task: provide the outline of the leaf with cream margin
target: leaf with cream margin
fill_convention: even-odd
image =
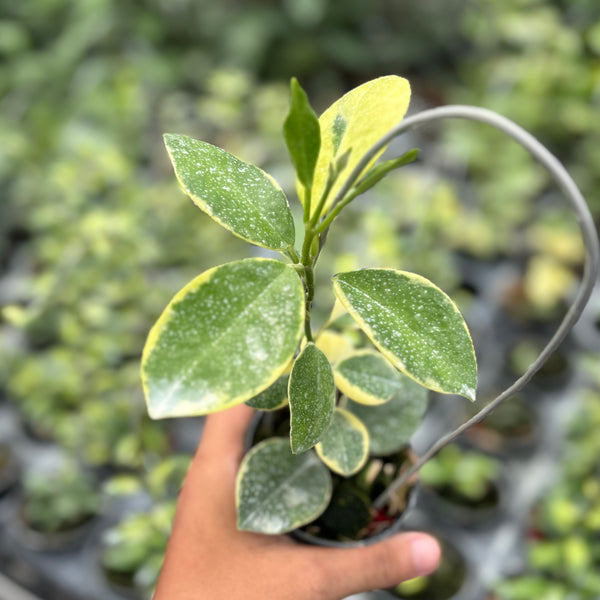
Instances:
[[[408,108],[411,93],[409,81],[397,76],[384,76],[365,83],[347,93],[329,107],[319,118],[321,133],[321,146],[314,174],[311,207],[313,212],[326,186],[330,166],[338,156],[350,151],[349,159],[339,175],[329,195],[329,199],[325,206],[325,211],[329,208],[333,198],[347,177],[368,149],[393,127],[402,121]],[[363,170],[362,175],[368,170],[384,150],[383,148]],[[297,182],[299,197],[304,198],[303,185]]]
[[[300,454],[291,454],[289,442],[286,438],[270,438],[253,447],[245,456],[238,472],[236,484],[236,503],[238,519],[237,529],[266,534],[282,534],[293,530],[312,521],[322,514],[331,499],[332,489],[331,476],[327,468],[319,459],[313,450]]]
[[[330,427],[316,446],[317,454],[326,465],[334,472],[345,477],[348,477],[358,472],[364,465],[367,459],[369,451],[369,434],[364,424],[354,414],[336,407]]]
[[[284,374],[275,381],[272,385],[262,392],[249,400],[245,403],[253,408],[264,411],[274,411],[284,407],[288,404],[288,386],[289,374]]]
[[[368,405],[377,405],[382,404],[390,400],[392,396],[400,390],[402,386],[400,373],[379,353],[368,350],[353,353],[335,366],[334,376],[337,387],[345,395],[356,402]]]
[[[302,284],[293,267],[272,259],[252,258],[225,264],[209,270],[190,282],[173,298],[149,333],[142,356],[142,378],[149,415],[153,418],[179,417],[208,414],[245,402],[270,386],[285,372],[296,350],[302,334],[304,317],[304,292]]]
[[[402,389],[398,392],[386,403],[378,406],[370,406],[354,402],[344,397],[339,406],[350,412],[360,419],[369,433],[370,455],[385,456],[401,450],[409,444],[411,438],[422,422],[427,408],[429,391],[405,375],[401,375]]]
[[[447,394],[459,394],[474,402],[477,386],[477,368],[473,344],[464,319],[451,299],[441,290],[425,278],[415,274],[391,269],[366,269],[339,274],[334,277],[334,289],[337,296],[361,328],[386,358],[398,369],[428,389]]]
[[[180,186],[196,205],[217,222],[237,236],[258,246],[283,252],[295,243],[295,233],[293,218],[284,193],[272,177],[257,167],[240,159],[220,148],[184,135],[164,134],[164,140]]]

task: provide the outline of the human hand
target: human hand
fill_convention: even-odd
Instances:
[[[373,589],[391,587],[406,579],[428,574],[437,568],[440,557],[440,547],[435,539],[424,533],[401,533],[369,546],[344,549],[302,545],[283,535],[271,536],[236,530],[235,483],[237,471],[244,452],[244,435],[254,411],[244,405],[208,417],[200,444],[191,465],[181,492],[163,567],[157,584],[154,600],[228,600],[240,598],[247,600],[338,600],[349,595]]]

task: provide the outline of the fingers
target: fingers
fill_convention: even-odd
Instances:
[[[331,592],[332,597],[343,597],[368,590],[392,587],[405,580],[433,572],[438,566],[441,555],[441,549],[436,539],[428,534],[412,532],[395,535],[381,542],[368,546],[346,549],[328,549],[323,551],[320,561]]]
[[[244,450],[244,437],[255,410],[243,404],[221,412],[209,415],[206,421],[199,449],[206,454],[221,457],[240,459]]]

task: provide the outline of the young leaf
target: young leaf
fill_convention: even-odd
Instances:
[[[301,453],[312,447],[319,441],[330,425],[335,403],[335,385],[331,367],[324,353],[316,347],[315,343],[309,342],[295,360],[290,377],[288,393],[290,408],[290,438],[292,453]]]
[[[387,455],[399,451],[409,443],[411,437],[421,423],[427,407],[428,399],[428,391],[424,388],[406,376],[400,375],[402,388],[387,403],[377,406],[369,406],[357,403],[344,399],[341,406],[359,418],[368,430],[370,443],[370,454],[377,455]]]
[[[294,223],[285,195],[277,183],[265,172],[253,165],[245,162],[216,146],[183,135],[165,134],[164,140],[181,187],[188,194],[195,204],[220,224],[240,238],[262,247],[281,251],[293,245],[295,238]]]
[[[387,175],[391,171],[411,163],[417,159],[419,151],[418,149],[413,149],[408,151],[401,156],[384,162],[373,167],[365,175],[356,185],[354,191],[355,195],[359,195],[371,188]]]
[[[349,336],[330,330],[326,329],[321,331],[315,341],[316,346],[325,354],[331,366],[355,353],[355,349]]]
[[[392,396],[402,388],[401,375],[381,354],[367,350],[354,354],[337,364],[334,370],[334,376],[336,384],[340,391],[351,399],[359,403],[369,405],[377,405],[382,404],[390,400]]]
[[[280,377],[268,388],[259,394],[247,401],[246,403],[253,408],[264,411],[270,411],[277,410],[285,406],[288,402],[288,385],[289,375],[285,374]]]
[[[352,149],[349,159],[333,188],[325,208],[328,208],[333,197],[341,186],[344,180],[367,150],[390,129],[402,120],[407,110],[410,98],[410,86],[407,80],[396,76],[387,76],[372,80],[350,91],[328,108],[319,119],[321,134],[321,146],[315,170],[312,193],[312,212],[326,185],[330,165],[336,157]],[[366,172],[379,155],[367,165]],[[303,198],[301,190],[299,196]]]
[[[279,534],[288,532],[314,520],[325,510],[331,497],[332,489],[331,477],[328,470],[312,451],[297,455],[291,453],[288,440],[284,438],[272,438],[262,442],[250,450],[243,460],[238,473],[236,485],[236,501],[238,518],[237,529],[267,534]]]
[[[437,392],[461,395],[474,401],[477,382],[477,368],[472,341],[465,323],[457,308],[447,295],[425,278],[414,274],[390,269],[366,269],[359,271],[344,273],[334,276],[334,288],[337,296],[367,335],[387,359],[397,368],[424,386]]]
[[[272,384],[288,367],[300,340],[304,317],[304,293],[302,284],[293,268],[277,260],[253,258],[229,263],[209,270],[187,284],[171,301],[150,332],[142,355],[142,379],[150,417],[158,418],[208,414],[247,401]]]
[[[320,147],[320,130],[318,118],[311,107],[306,94],[295,77],[291,79],[291,100],[290,111],[284,123],[284,133],[287,146],[295,168],[298,179],[303,186],[310,189],[312,184],[315,167]]]
[[[336,408],[333,414],[331,425],[316,447],[317,454],[326,465],[334,472],[346,477],[353,475],[363,467],[367,459],[369,450],[369,434],[364,424],[353,414],[345,410]]]

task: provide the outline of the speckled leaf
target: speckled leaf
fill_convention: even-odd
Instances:
[[[209,270],[187,284],[172,300],[149,333],[142,357],[142,377],[149,413],[152,418],[174,417],[207,414],[247,401],[271,385],[288,367],[301,337],[304,315],[304,294],[302,285],[293,268],[275,260],[254,258],[229,263]]]
[[[292,77],[291,84],[291,101],[290,110],[284,124],[284,133],[287,146],[299,180],[303,186],[311,188],[313,176],[320,146],[320,130],[318,118],[311,107],[306,94],[296,79]]]
[[[289,375],[285,374],[280,377],[268,388],[245,403],[253,408],[264,411],[270,411],[277,410],[285,406],[288,402],[288,385]]]
[[[341,406],[359,418],[366,427],[369,433],[370,445],[370,454],[377,455],[384,455],[391,454],[404,448],[409,442],[413,434],[422,422],[428,403],[428,391],[424,388],[406,376],[400,375],[402,390],[395,394],[390,401],[378,406],[369,406],[353,402],[344,398]]]
[[[346,477],[353,475],[360,470],[367,460],[369,449],[369,434],[364,424],[353,414],[340,408],[336,408],[329,428],[316,447],[317,454],[332,471]]]
[[[184,191],[190,196],[194,203],[216,221],[239,237],[259,246],[276,250],[284,250],[294,244],[295,236],[293,219],[285,195],[277,183],[265,172],[253,165],[245,162],[216,146],[183,135],[165,134],[164,139],[179,182]]]
[[[313,451],[297,455],[291,453],[288,440],[284,438],[271,438],[252,448],[245,457],[239,469],[236,485],[236,499],[238,519],[238,529],[267,534],[279,534],[291,531],[314,520],[324,511],[330,500],[332,491],[332,485],[330,473]]]
[[[340,391],[354,401],[368,405],[378,405],[389,401],[394,394],[400,390],[402,386],[400,373],[379,353],[367,350],[356,353],[337,364],[334,370],[334,376],[336,384]]]
[[[321,146],[314,176],[312,194],[313,211],[325,187],[328,176],[329,166],[335,158],[351,149],[350,157],[337,182],[333,187],[327,207],[347,176],[367,150],[389,130],[404,118],[410,99],[410,86],[407,80],[396,76],[385,76],[368,82],[350,91],[328,108],[319,119],[321,131]],[[362,173],[367,171],[380,154],[377,154]],[[303,199],[302,186],[299,185],[300,197]]]
[[[315,341],[315,343],[320,350],[323,351],[332,365],[354,353],[355,349],[352,341],[347,335],[326,329],[321,331]]]
[[[304,348],[295,361],[291,372],[288,392],[290,407],[290,439],[292,452],[299,453],[306,451],[317,443],[330,425],[335,403],[335,385],[331,367],[324,353],[316,347],[315,343],[309,342]]]
[[[359,325],[388,360],[397,368],[428,388],[441,393],[458,394],[475,401],[477,379],[477,368],[472,341],[465,322],[457,308],[447,295],[425,278],[411,273],[387,269],[367,269],[334,276],[334,288],[336,294]]]

